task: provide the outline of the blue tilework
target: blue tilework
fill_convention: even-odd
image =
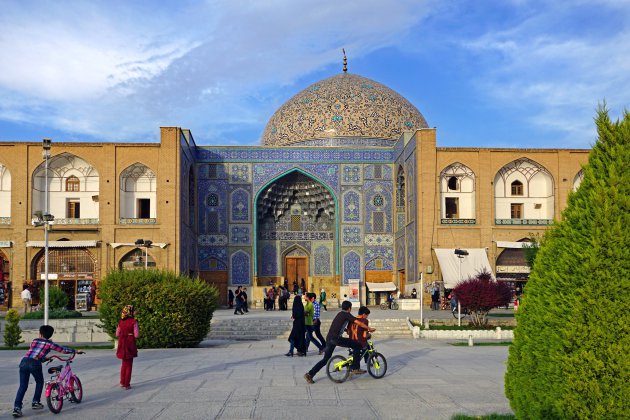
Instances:
[[[350,251],[344,255],[343,260],[343,284],[347,285],[349,279],[362,279],[361,270],[361,258],[359,254],[354,251]]]
[[[361,222],[361,210],[362,206],[361,204],[360,193],[351,189],[343,194],[343,222],[351,223],[354,222]]]
[[[335,163],[358,162],[381,162],[385,163],[392,162],[395,158],[393,149],[381,149],[377,150],[363,149],[321,148],[292,148],[282,147],[278,148],[266,147],[228,147],[198,146],[196,150],[196,157],[198,162],[298,162],[310,162],[319,163],[324,162]]]
[[[318,246],[315,251],[315,275],[331,275],[330,255],[330,251],[328,247],[324,245]]]
[[[396,266],[397,270],[401,270],[405,269],[406,254],[405,249],[405,237],[404,235],[396,239],[395,245],[396,249]]]
[[[262,250],[262,257],[260,262],[261,266],[261,275],[273,276],[280,275],[278,271],[277,257],[276,246],[273,244],[264,244]]]
[[[342,244],[350,246],[361,245],[363,236],[361,230],[361,226],[344,226],[342,229]]]
[[[231,222],[243,222],[247,223],[251,221],[250,218],[250,196],[249,192],[242,188],[238,188],[231,193],[231,201],[230,205],[231,213]]]
[[[415,229],[415,223],[411,223],[413,224],[408,225],[406,229],[407,256],[406,266],[406,278],[409,283],[416,281],[416,249],[415,236],[416,238]]]
[[[244,250],[240,250],[231,255],[230,259],[231,281],[231,285],[249,285],[251,277],[250,260],[250,256]]]

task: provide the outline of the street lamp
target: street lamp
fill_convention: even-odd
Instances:
[[[49,200],[48,181],[49,159],[51,156],[51,139],[43,139],[42,144],[43,151],[42,155],[45,162],[45,181],[44,204],[44,212],[36,211],[32,220],[32,224],[37,227],[44,226],[44,231],[45,245],[44,249],[45,257],[45,270],[44,279],[45,283],[44,302],[44,324],[47,325],[49,316],[49,232],[50,226],[54,220],[54,216],[49,213]]]
[[[144,247],[145,249],[145,269],[148,269],[148,250],[151,246],[152,245],[152,241],[150,240],[138,239],[135,241],[135,245],[139,247]]]
[[[460,249],[456,249],[455,248],[454,253],[459,259],[460,264],[459,265],[459,281],[461,282],[462,280],[461,267],[463,263],[463,259],[470,254],[469,253],[469,252],[465,250]],[[459,299],[457,299],[458,309],[458,326],[461,326],[461,305]]]

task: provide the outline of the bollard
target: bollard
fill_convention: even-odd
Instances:
[[[474,345],[473,340],[473,339],[472,335],[469,335],[468,342],[468,346],[472,346]]]
[[[501,339],[501,331],[502,331],[500,326],[497,326],[495,330],[496,334],[496,338],[498,339]]]
[[[425,319],[425,324],[424,326],[425,330],[429,330],[429,320],[427,319]]]

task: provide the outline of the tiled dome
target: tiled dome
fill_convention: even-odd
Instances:
[[[279,108],[270,119],[264,131],[261,143],[265,146],[299,145],[310,140],[326,138],[350,138],[396,139],[405,131],[411,131],[428,126],[422,114],[406,99],[386,86],[358,75],[344,73],[327,78],[314,84],[295,95]]]

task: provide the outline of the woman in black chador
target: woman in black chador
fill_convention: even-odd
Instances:
[[[294,349],[297,350],[297,356],[306,356],[305,339],[305,329],[304,308],[301,295],[296,295],[293,302],[292,312],[293,326],[288,340],[290,343],[290,350],[285,356],[292,357]]]

